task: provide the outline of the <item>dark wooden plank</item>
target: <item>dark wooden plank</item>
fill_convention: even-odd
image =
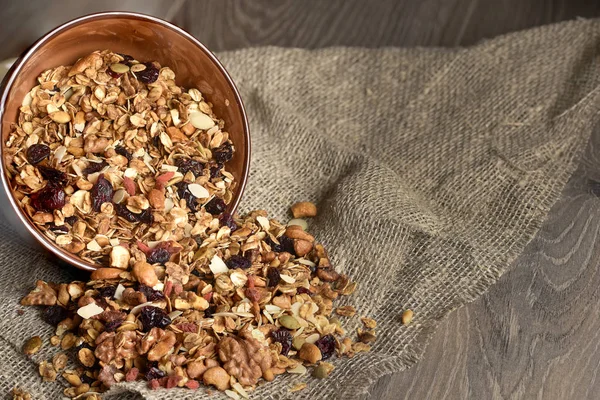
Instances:
[[[215,51],[266,45],[309,48],[332,46],[355,46],[370,47],[393,46],[451,46],[472,44],[482,39],[535,26],[574,18],[578,16],[592,17],[600,15],[600,2],[585,0],[379,0],[372,1],[354,0],[260,0],[248,1],[226,0],[219,1],[199,0],[188,2],[176,21]]]
[[[94,1],[66,0],[55,0],[51,1],[39,0],[16,1],[8,0],[0,0],[0,7],[2,18],[2,24],[0,24],[0,36],[3,40],[0,49],[0,59],[16,56],[42,35],[64,22],[68,21],[77,17],[95,12],[106,11],[136,11],[171,20],[177,14],[184,3],[184,0],[165,1],[161,0],[116,0]]]

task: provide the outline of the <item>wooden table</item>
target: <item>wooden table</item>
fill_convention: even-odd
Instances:
[[[507,274],[480,299],[450,314],[434,334],[422,360],[408,371],[383,378],[371,390],[371,398],[384,399],[506,399],[600,399],[600,319],[600,262],[600,245],[596,245],[600,222],[600,200],[589,191],[588,179],[600,180],[600,128],[577,171],[537,236]],[[127,10],[147,13],[171,20],[192,33],[214,51],[265,45],[313,48],[337,45],[373,47],[386,46],[448,46],[467,45],[504,33],[577,17],[600,17],[600,2],[593,0],[394,0],[377,1],[323,0],[200,0],[20,1],[0,0],[2,13],[0,58],[14,56],[46,31],[71,18],[101,10]]]

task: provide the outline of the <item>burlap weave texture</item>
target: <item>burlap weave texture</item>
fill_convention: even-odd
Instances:
[[[337,368],[329,380],[314,380],[306,376],[281,377],[253,392],[253,399],[361,398],[381,375],[405,369],[420,359],[428,339],[440,320],[453,310],[481,295],[509,266],[535,234],[575,167],[577,159],[600,115],[600,21],[573,21],[500,37],[467,49],[382,49],[374,50],[338,48],[313,51],[272,48],[249,49],[219,55],[240,89],[249,114],[253,146],[251,173],[240,212],[262,207],[275,216],[286,220],[289,205],[302,199],[317,202],[320,212],[309,228],[329,250],[336,269],[350,275],[361,284],[355,295],[343,301],[377,320],[379,337],[371,353],[334,362]],[[61,398],[61,385],[40,383],[35,362],[49,356],[46,351],[29,360],[18,352],[24,340],[35,333],[50,335],[51,329],[41,321],[38,311],[29,307],[21,317],[17,313],[19,301],[36,279],[67,281],[75,272],[58,268],[43,255],[27,248],[8,226],[2,225],[0,247],[2,266],[0,270],[0,388],[3,394],[16,385],[27,389],[37,398]],[[141,384],[116,388],[112,398],[183,399],[208,398],[203,390],[150,391]],[[407,307],[415,311],[414,323],[406,327],[400,323],[400,312]],[[308,389],[291,395],[287,390],[294,382],[309,382]],[[352,323],[347,328],[351,332],[359,325]]]

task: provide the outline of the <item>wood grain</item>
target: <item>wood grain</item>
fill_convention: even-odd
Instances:
[[[592,142],[582,163],[538,235],[508,273],[480,299],[454,312],[439,326],[421,361],[407,371],[382,378],[372,389],[369,399],[596,399],[600,390],[600,317],[600,287],[598,231],[600,224],[600,199],[589,192],[588,179],[600,180],[600,133]],[[112,0],[100,2],[91,0],[21,1],[0,0],[2,17],[0,58],[14,56],[45,32],[59,24],[74,17],[101,10],[129,10],[147,13],[172,20],[189,31],[215,51],[267,45],[310,48],[333,46],[446,46],[469,45],[493,36],[544,24],[579,17],[600,17],[600,2],[589,0],[295,0],[190,0],[186,1],[134,0]]]

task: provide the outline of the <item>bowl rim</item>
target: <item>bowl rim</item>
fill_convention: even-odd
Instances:
[[[239,204],[246,185],[249,172],[251,153],[251,144],[248,117],[240,94],[231,77],[223,65],[209,49],[197,39],[183,29],[170,22],[160,18],[141,13],[122,11],[107,11],[85,15],[63,23],[45,34],[38,39],[17,58],[0,84],[0,122],[2,121],[9,92],[26,61],[41,47],[57,35],[75,26],[95,20],[113,18],[138,19],[148,21],[159,24],[169,29],[191,41],[212,61],[225,78],[234,93],[235,101],[242,116],[243,133],[246,143],[246,150],[241,178],[238,182],[237,195],[229,206],[231,213],[235,212]],[[10,204],[19,219],[36,241],[53,254],[69,264],[83,270],[92,271],[100,267],[71,254],[60,248],[35,228],[15,199],[6,175],[3,156],[4,142],[0,143],[0,180]]]

